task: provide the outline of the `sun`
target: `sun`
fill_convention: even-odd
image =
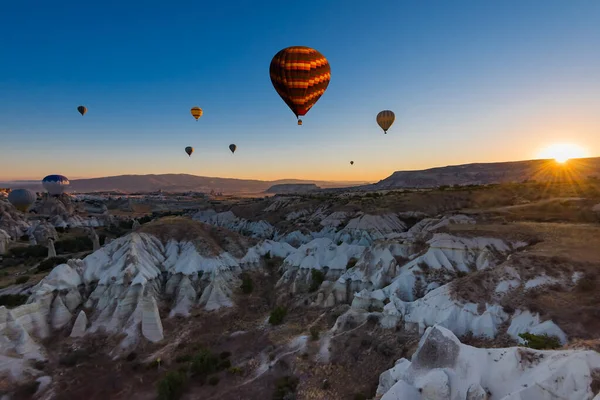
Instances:
[[[575,158],[582,158],[587,157],[587,151],[582,147],[576,144],[570,143],[555,143],[541,150],[538,155],[538,158],[543,159],[553,159],[560,163],[564,163],[570,159]]]

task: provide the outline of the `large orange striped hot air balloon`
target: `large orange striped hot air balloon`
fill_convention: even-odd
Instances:
[[[191,108],[191,113],[193,117],[197,120],[203,115],[203,110],[200,108],[196,106],[196,107]]]
[[[388,110],[384,110],[380,112],[379,112],[376,118],[378,125],[383,129],[385,134],[387,134],[387,131],[395,121],[395,115],[392,111]]]
[[[292,46],[279,51],[273,58],[270,65],[270,77],[275,90],[294,113],[298,119],[298,125],[302,125],[302,121],[299,117],[305,115],[324,93],[331,79],[330,65],[327,60],[321,53],[314,49],[302,46]]]

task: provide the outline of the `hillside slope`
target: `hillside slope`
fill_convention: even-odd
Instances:
[[[587,158],[583,159],[573,159],[563,164],[559,164],[552,160],[534,160],[511,162],[485,163],[477,163],[433,168],[424,170],[406,171],[397,171],[387,178],[382,180],[375,184],[363,186],[364,189],[379,190],[407,187],[414,188],[424,188],[448,185],[490,184],[495,183],[522,182],[528,180],[534,180],[539,182],[548,181],[577,180],[595,176],[600,177],[600,158]]]

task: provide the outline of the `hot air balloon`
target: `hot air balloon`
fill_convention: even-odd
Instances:
[[[22,212],[26,212],[35,202],[38,196],[33,191],[25,189],[17,189],[10,192],[8,196],[8,201],[17,209]]]
[[[191,112],[192,116],[196,119],[196,122],[203,114],[203,110],[200,108],[196,106],[196,107],[191,108]]]
[[[294,113],[298,119],[298,125],[302,125],[302,121],[299,117],[304,115],[310,110],[323,94],[327,88],[331,78],[330,66],[327,60],[321,53],[314,49],[302,46],[292,46],[279,51],[273,58],[270,65],[270,77],[275,90]]]
[[[233,153],[236,151],[237,147],[235,144],[230,144],[229,147],[230,151]]]
[[[187,156],[191,156],[191,155],[194,151],[193,147],[189,146],[185,148],[185,152],[189,155]]]
[[[354,163],[354,161],[350,161],[350,164],[353,165]]]
[[[87,112],[87,108],[84,106],[78,106],[77,109],[82,116]]]
[[[387,134],[387,131],[395,121],[395,115],[392,111],[388,110],[384,110],[380,112],[379,112],[376,118],[376,120],[379,126],[383,129],[385,134]]]
[[[58,196],[62,194],[67,186],[70,184],[69,180],[65,176],[59,175],[48,175],[42,180],[42,184],[44,188],[50,195],[54,196]]]

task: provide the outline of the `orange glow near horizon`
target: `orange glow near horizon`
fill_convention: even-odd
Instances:
[[[556,143],[543,148],[538,154],[538,158],[543,159],[553,159],[560,163],[564,163],[570,159],[575,158],[584,158],[589,156],[587,151],[582,147],[576,144],[572,143]]]

